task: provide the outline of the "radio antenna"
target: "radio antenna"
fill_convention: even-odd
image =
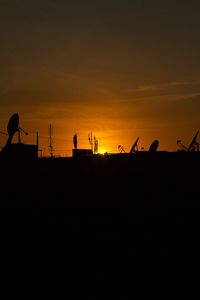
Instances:
[[[91,145],[91,149],[93,153],[93,141],[92,130],[88,135],[89,144]]]
[[[53,136],[52,138],[53,134],[53,126],[50,124],[48,129],[49,133],[49,148],[50,156],[53,157],[53,150],[54,152],[53,147]]]

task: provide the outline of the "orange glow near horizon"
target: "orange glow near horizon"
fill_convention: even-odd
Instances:
[[[122,145],[126,152],[129,152],[138,135],[140,138],[138,142],[139,151],[143,148],[147,151],[153,139],[157,139],[160,141],[159,150],[176,151],[177,149],[176,141],[179,137],[187,146],[192,138],[194,131],[186,132],[187,134],[181,136],[181,130],[168,131],[168,127],[163,127],[156,123],[151,125],[147,122],[142,122],[139,120],[131,121],[119,117],[117,120],[111,116],[110,117],[94,118],[90,119],[86,117],[77,119],[73,116],[66,118],[56,119],[50,118],[35,120],[33,116],[29,119],[24,118],[22,113],[20,126],[29,132],[29,136],[21,135],[22,142],[26,143],[35,144],[36,142],[36,132],[39,131],[39,145],[43,152],[43,156],[49,156],[49,148],[48,125],[53,124],[53,140],[54,156],[72,156],[73,143],[72,141],[74,133],[77,133],[78,139],[78,148],[89,149],[91,147],[88,141],[88,133],[91,131],[98,141],[98,153],[102,154],[106,153],[118,153],[118,145]],[[6,136],[0,135],[0,148],[6,143]],[[5,131],[7,120],[4,118],[4,126],[1,126],[0,130]],[[18,138],[16,134],[12,142],[17,142]]]
[[[104,148],[99,148],[101,149],[97,152],[100,154],[104,154],[110,152]]]
[[[88,141],[88,133],[92,131],[93,135],[98,139],[99,153],[118,153],[118,145],[122,145],[126,152],[129,152],[137,137],[140,137],[138,144],[139,149],[148,150],[153,140],[159,139],[159,150],[176,151],[177,147],[176,140],[181,139],[185,145],[189,144],[194,134],[199,128],[199,119],[195,118],[190,125],[187,122],[188,107],[182,105],[185,95],[178,101],[176,95],[153,97],[151,95],[151,90],[148,86],[147,92],[145,89],[146,97],[140,98],[135,92],[135,97],[130,101],[121,99],[115,95],[110,95],[110,100],[105,100],[93,102],[91,100],[75,102],[53,104],[49,105],[33,105],[28,109],[24,104],[19,108],[17,104],[10,107],[4,107],[1,112],[0,121],[0,131],[6,131],[7,123],[10,117],[13,113],[18,112],[20,116],[20,125],[24,130],[29,132],[28,136],[22,135],[22,142],[32,144],[36,144],[36,132],[39,132],[39,145],[45,156],[49,156],[49,146],[48,127],[51,123],[53,127],[53,146],[55,156],[72,156],[73,143],[72,140],[75,133],[78,135],[78,148],[87,149],[91,147]],[[0,134],[0,148],[6,143],[6,137]],[[171,111],[179,106],[179,123],[176,118],[178,113],[173,115]],[[17,142],[17,135],[13,138],[13,142]],[[194,108],[194,113],[198,115],[198,110]]]

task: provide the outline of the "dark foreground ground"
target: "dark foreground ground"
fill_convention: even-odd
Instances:
[[[127,292],[130,287],[133,294],[139,283],[143,282],[140,293],[153,288],[157,291],[159,287],[163,285],[163,293],[167,293],[174,286],[179,287],[178,280],[182,281],[179,289],[184,290],[184,286],[188,281],[198,271],[200,226],[199,177],[200,157],[199,153],[144,153],[138,156],[123,155],[80,159],[41,159],[37,161],[15,161],[1,159],[0,185],[1,201],[2,259],[6,264],[7,276],[19,277],[20,269],[29,283],[44,285],[44,281],[48,278],[48,291],[52,279],[59,278],[60,283],[66,285],[66,290],[73,286],[74,296],[78,292],[88,299],[105,298],[104,289],[105,285],[109,286],[112,295],[117,294],[123,299],[134,298]]]

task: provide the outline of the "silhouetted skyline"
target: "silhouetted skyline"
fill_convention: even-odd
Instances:
[[[73,148],[72,140],[74,133],[78,134],[80,147],[89,147],[87,138],[88,132],[93,131],[99,142],[99,150],[117,151],[118,145],[123,145],[125,149],[130,149],[135,139],[140,136],[139,147],[148,148],[150,143],[157,138],[160,142],[160,149],[172,150],[177,149],[176,140],[181,138],[187,145],[200,126],[199,116],[200,106],[200,63],[199,59],[200,47],[200,4],[196,1],[168,1],[164,3],[160,1],[116,1],[34,1],[2,1],[0,3],[0,39],[1,43],[0,56],[1,63],[0,86],[0,130],[4,131],[11,113],[19,112],[23,127],[31,133],[23,140],[34,143],[36,131],[40,133],[42,146],[47,147],[48,125],[53,123],[54,129],[55,147],[61,154]],[[4,144],[6,136],[0,136],[0,145]]]

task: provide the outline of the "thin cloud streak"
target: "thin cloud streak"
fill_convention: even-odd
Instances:
[[[186,81],[181,82],[175,81],[176,82],[171,82],[158,84],[142,85],[136,87],[136,90],[139,91],[144,91],[148,92],[155,91],[164,91],[162,90],[168,91],[172,88],[179,90],[185,88],[191,88],[196,89],[197,87],[200,91],[200,82],[194,81],[190,81],[186,82]]]

